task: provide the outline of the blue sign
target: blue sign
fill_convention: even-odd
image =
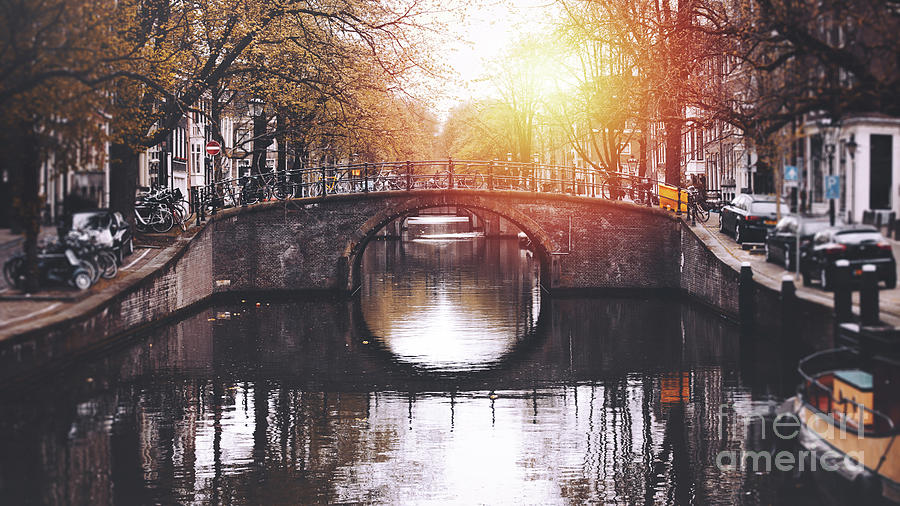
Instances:
[[[840,186],[840,176],[836,175],[830,175],[826,177],[825,199],[839,199],[841,191]]]
[[[788,182],[794,182],[798,181],[799,171],[796,166],[788,165],[784,165],[784,180]]]

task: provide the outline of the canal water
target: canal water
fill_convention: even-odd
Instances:
[[[439,227],[406,240],[372,241],[364,252],[362,290],[352,301],[324,297],[285,299],[261,296],[220,303],[178,321],[149,330],[102,354],[81,360],[43,383],[4,393],[0,435],[0,502],[8,504],[291,504],[334,503],[583,504],[767,504],[828,503],[815,480],[792,472],[731,466],[723,455],[774,450],[777,443],[764,422],[793,387],[795,357],[779,357],[777,338],[747,335],[712,311],[674,298],[651,294],[542,298],[537,258],[514,239],[489,239]]]

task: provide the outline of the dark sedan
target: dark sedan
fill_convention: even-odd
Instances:
[[[786,216],[776,226],[768,231],[765,247],[765,258],[767,262],[781,264],[789,271],[793,271],[796,267],[795,259],[797,255],[797,237],[799,228],[800,244],[799,252],[801,259],[805,258],[814,236],[817,232],[830,226],[828,218],[799,218],[795,216]]]
[[[875,265],[879,281],[884,281],[887,288],[892,289],[896,287],[897,278],[896,265],[891,246],[875,227],[861,225],[847,225],[839,227],[829,228],[816,233],[806,258],[802,260],[800,266],[804,284],[808,286],[817,278],[821,284],[823,289],[828,290],[833,286],[835,262],[841,258],[849,261],[852,278],[859,278],[862,274],[862,265],[867,264]]]
[[[720,211],[720,232],[727,233],[733,236],[738,243],[751,242],[764,242],[768,231],[776,225],[777,215],[776,203],[773,197],[760,195],[740,194],[730,204],[723,207]],[[785,215],[789,213],[789,206],[781,204],[781,213]]]

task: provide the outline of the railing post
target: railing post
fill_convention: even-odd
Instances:
[[[645,194],[645,198],[647,207],[652,207],[652,191],[651,191],[653,184],[651,183],[649,178],[646,179],[644,188]]]
[[[448,159],[448,186],[449,190],[454,188],[453,173],[453,166],[452,157]]]
[[[794,282],[793,275],[789,274],[782,275],[781,292],[781,324],[783,336],[794,336],[798,329],[795,328],[798,317],[796,306],[797,306],[796,288]]]
[[[411,162],[407,160],[406,165],[406,187],[407,191],[411,191],[412,187],[411,170]]]
[[[494,160],[491,160],[488,169],[489,169],[488,176],[488,189],[492,191],[493,189],[494,191],[494,182],[493,178],[494,174],[494,167],[495,163]]]
[[[536,192],[537,190],[537,166],[535,162],[532,162],[531,167],[531,188],[532,192]]]
[[[677,195],[676,216],[680,217],[682,213],[681,210],[681,187],[676,185]]]
[[[368,165],[369,165],[366,161],[364,164],[364,193],[368,193],[369,191],[369,170]]]
[[[851,274],[849,261],[845,259],[840,259],[835,262],[834,289],[834,317],[836,325],[852,321],[852,292],[850,284],[851,278]]]
[[[327,192],[327,184],[326,180],[327,176],[327,171],[326,166],[323,165],[321,168],[321,183],[322,187],[321,190],[321,194],[324,198]]]
[[[862,277],[860,293],[860,322],[862,326],[873,326],[879,324],[879,298],[877,272],[876,266],[872,264],[865,264],[862,268]]]
[[[741,264],[739,279],[738,296],[740,326],[747,328],[753,328],[755,310],[754,305],[754,297],[753,275],[751,265],[748,261]]]

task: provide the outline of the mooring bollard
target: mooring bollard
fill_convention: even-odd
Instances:
[[[798,320],[797,309],[796,287],[795,287],[793,275],[786,274],[782,276],[781,291],[781,315],[782,335],[787,336],[794,334],[796,331],[795,325]]]
[[[739,281],[739,311],[740,321],[742,326],[752,326],[754,322],[753,278],[752,268],[750,262],[743,262],[741,265]]]
[[[851,274],[849,261],[845,259],[841,259],[835,262],[834,289],[833,293],[834,299],[834,318],[837,325],[848,322],[852,320],[852,301]]]
[[[878,283],[876,266],[872,264],[865,264],[862,268],[862,283],[860,291],[860,322],[862,326],[873,326],[879,324],[879,300]]]

